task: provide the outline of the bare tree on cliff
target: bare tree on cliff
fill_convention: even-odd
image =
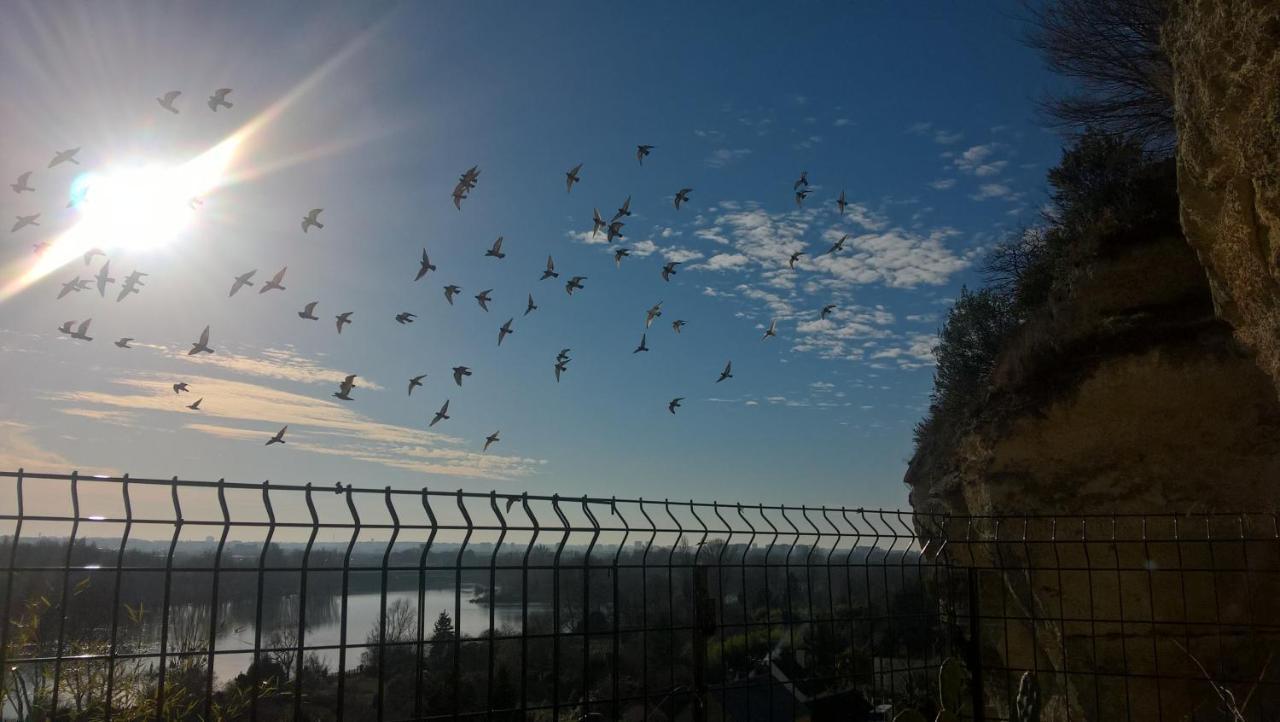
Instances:
[[[1138,141],[1153,152],[1168,153],[1175,147],[1172,66],[1160,42],[1160,31],[1169,11],[1169,0],[1024,0],[1028,18],[1027,44],[1041,51],[1050,69],[1079,83],[1075,90],[1049,96],[1042,103],[1042,109],[1061,128],[1077,132],[1090,127]]]

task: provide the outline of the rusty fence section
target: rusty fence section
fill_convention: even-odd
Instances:
[[[1280,701],[1269,671],[1277,634],[1280,539],[1274,514],[965,517],[867,509],[382,488],[19,473],[0,473],[0,715],[6,720],[824,720],[890,720],[913,709],[932,720],[944,705],[959,719],[1086,720],[1276,719]]]

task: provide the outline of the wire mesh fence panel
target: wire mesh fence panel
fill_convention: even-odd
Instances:
[[[931,720],[944,706],[959,719],[1130,720],[1272,719],[1280,714],[1280,694],[1268,675],[1280,625],[1273,610],[1280,570],[1280,535],[1272,514],[959,517],[849,508],[464,492],[0,472],[0,690],[5,720],[407,720],[411,719],[562,720],[888,720],[912,708]]]

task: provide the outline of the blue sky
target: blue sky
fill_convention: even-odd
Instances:
[[[5,218],[41,212],[41,225],[12,232],[0,253],[6,284],[37,261],[31,247],[76,225],[79,211],[63,208],[75,174],[142,162],[180,164],[277,108],[237,150],[229,184],[210,194],[180,236],[159,249],[107,248],[113,274],[149,272],[143,292],[119,303],[92,290],[55,300],[62,282],[98,272],[77,259],[0,304],[2,466],[205,478],[363,484],[894,507],[906,504],[901,477],[932,378],[930,347],[945,311],[994,239],[1035,218],[1061,139],[1039,127],[1034,101],[1056,82],[1018,40],[1017,3],[824,3],[752,6],[673,3],[103,4],[16,3],[1,28],[0,172],[10,181],[30,169],[36,193],[0,193]],[[590,242],[592,208],[609,217],[629,194],[633,203],[621,243],[634,254],[615,269],[609,244]],[[226,294],[235,275],[256,268],[259,283],[287,264],[286,292]],[[474,164],[482,168],[478,187],[457,211],[448,197],[459,174]],[[75,342],[55,330],[64,320],[93,317],[94,342]],[[660,300],[665,314],[648,331],[649,354],[634,354],[648,308]],[[208,323],[217,354],[191,359],[184,352]],[[203,99],[217,87],[232,87],[233,109],[211,113]],[[83,165],[45,169],[54,151],[75,146]],[[346,373],[359,374],[352,403],[329,396]],[[204,402],[195,413],[169,387],[183,379]],[[555,353],[568,346],[574,359],[560,384],[552,376]],[[798,210],[791,185],[806,170],[814,192]],[[298,221],[314,206],[326,228],[302,234]],[[155,96],[180,88],[177,116],[160,109]],[[439,270],[412,282],[424,245]],[[446,398],[453,417],[427,431],[427,420]],[[496,347],[497,326],[514,315],[516,334]],[[817,257],[844,233],[851,236],[843,255]],[[505,236],[505,260],[482,257],[498,235]],[[262,442],[289,423],[288,445],[265,448]],[[563,173],[580,162],[582,181],[566,194]],[[461,389],[448,376],[455,364],[475,369]],[[495,304],[485,314],[471,296],[491,287]],[[333,315],[353,310],[355,324],[335,334]],[[295,313],[313,299],[321,322],[300,321]],[[537,280],[549,252],[562,278]],[[665,260],[683,261],[669,284],[658,275]],[[586,275],[585,289],[569,298],[562,282]],[[657,146],[641,168],[633,155],[639,142]],[[425,386],[406,399],[406,379],[424,372]],[[447,282],[464,288],[453,308],[442,297]],[[670,199],[682,186],[695,189],[679,212]],[[480,455],[484,437],[497,429],[502,441]],[[843,189],[851,205],[842,218],[833,203]],[[412,326],[392,321],[400,310],[420,315]],[[776,318],[779,336],[761,342],[762,329]],[[785,268],[791,252],[806,251],[795,271]],[[133,350],[111,345],[119,336],[135,337]],[[735,378],[713,383],[729,359]],[[522,318],[528,292],[541,308]],[[666,402],[686,397],[673,417]]]

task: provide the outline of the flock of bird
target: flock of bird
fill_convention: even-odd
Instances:
[[[632,213],[629,195],[608,221],[594,208],[592,238],[604,233],[608,243],[624,238],[623,229]],[[57,299],[95,287],[104,298],[108,285],[117,282],[110,272],[110,259],[106,259],[96,274],[84,279],[79,274],[62,284]],[[480,169],[475,165],[461,174],[451,194],[452,204],[459,210],[479,184]],[[82,321],[70,320],[58,327],[58,331],[75,340],[90,342],[91,317]],[[130,295],[140,293],[146,273],[135,270],[123,278],[116,301],[121,302]],[[648,352],[647,332],[654,320],[662,316],[662,300],[646,311],[643,334],[633,353]],[[206,325],[186,355],[214,354],[210,341],[211,328]],[[796,206],[802,206],[811,192],[807,172],[801,172],[793,187]],[[286,265],[258,288],[258,294],[285,290]],[[57,151],[47,167],[52,169],[65,163],[77,165],[80,147]],[[301,218],[301,232],[325,229],[319,218],[324,209],[314,207]],[[234,277],[227,297],[233,297],[244,288],[254,286],[255,268]],[[209,96],[207,104],[211,111],[234,107],[227,99],[232,90],[222,87]],[[351,401],[357,375],[349,373],[332,396],[342,401]],[[413,282],[420,281],[437,270],[424,247]],[[564,348],[556,356],[553,369],[557,384],[568,369],[571,348]],[[36,191],[31,185],[33,170],[21,173],[10,187],[17,194]],[[182,93],[174,90],[155,98],[162,108],[176,115],[180,112],[175,104]],[[581,180],[582,162],[565,172],[566,192],[570,193]],[[507,257],[503,249],[504,238],[500,235],[482,255],[500,261]],[[17,217],[12,232],[39,225],[39,213]],[[587,276],[573,275],[564,284],[568,296],[584,289]],[[539,280],[560,279],[553,257],[549,254]],[[682,187],[675,192],[672,203],[677,211],[688,201],[694,188]],[[496,345],[501,346],[505,338],[515,332],[513,316],[499,326]],[[320,301],[309,301],[297,315],[300,319],[314,321],[321,319],[314,313]],[[473,296],[481,309],[488,313],[494,289],[486,289]],[[468,366],[452,367],[452,377],[458,387],[473,373]],[[660,269],[661,280],[668,283],[682,262],[668,261]],[[428,428],[450,418],[447,399],[427,424]],[[353,321],[354,311],[345,311],[335,316],[337,334]],[[635,158],[641,166],[656,146],[643,144],[635,146]],[[621,268],[622,261],[631,255],[631,249],[619,245],[612,249],[616,267]],[[450,307],[463,289],[450,283],[442,289]],[[408,380],[408,396],[422,385],[428,374],[420,374]],[[286,425],[265,442],[266,446],[285,443]],[[402,311],[393,318],[398,324],[413,324],[416,314]],[[84,266],[89,266],[97,255],[107,255],[100,249],[92,248],[83,255]],[[728,361],[714,384],[732,379],[732,361]],[[498,430],[484,438],[482,453],[500,440]],[[667,410],[674,415],[686,397],[676,397],[667,402]],[[845,235],[824,253],[841,253],[849,236]],[[772,320],[760,340],[764,341],[776,336],[777,322]],[[172,384],[175,395],[191,392],[186,381]],[[532,294],[528,294],[524,317],[538,309]],[[687,324],[682,318],[671,321],[672,330],[678,335]],[[847,204],[843,189],[836,200],[839,213],[843,215]],[[134,337],[123,337],[114,342],[118,348],[129,349]],[[835,303],[822,307],[819,318],[825,319],[836,309]],[[787,265],[793,269],[804,252],[791,253]],[[198,412],[204,400],[202,396],[185,408]],[[43,242],[34,245],[37,255],[49,247]],[[193,198],[190,204],[194,210],[202,201]]]

